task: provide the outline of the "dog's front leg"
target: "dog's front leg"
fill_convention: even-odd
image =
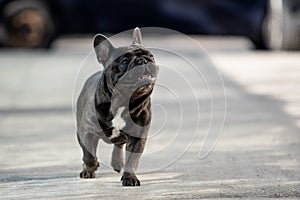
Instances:
[[[77,132],[77,136],[78,140],[83,152],[83,169],[79,176],[82,178],[95,178],[95,172],[98,168],[99,167],[99,163],[97,160],[96,152],[97,150],[98,140],[99,138],[94,134],[90,134],[90,133],[83,135],[85,136],[80,136]]]
[[[140,186],[140,182],[136,176],[135,172],[136,172],[140,158],[144,149],[146,141],[146,139],[144,138],[129,137],[128,143],[126,145],[126,149],[125,166],[122,178],[121,178],[123,187],[124,186]]]
[[[123,169],[124,165],[124,159],[123,144],[115,144],[114,147],[112,155],[111,165],[115,171],[119,173]]]

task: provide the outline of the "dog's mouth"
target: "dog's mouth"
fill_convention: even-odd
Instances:
[[[136,95],[142,95],[148,93],[147,90],[152,90],[155,83],[157,79],[158,66],[154,65],[148,65],[146,66],[138,66],[131,69],[124,74],[118,79],[114,85],[115,89],[119,90],[120,92],[125,93],[134,92],[135,90]]]
[[[141,82],[142,81],[146,80],[151,81],[155,81],[156,79],[156,78],[151,76],[151,74],[145,74],[141,76],[138,78]]]
[[[145,74],[139,77],[140,82],[141,81],[147,79],[149,80],[153,77],[149,74]]]
[[[152,90],[156,79],[156,77],[153,77],[151,74],[147,73],[142,75],[137,79],[139,80],[138,85],[135,86],[137,87],[131,98],[134,99],[138,98],[144,95],[150,94]]]

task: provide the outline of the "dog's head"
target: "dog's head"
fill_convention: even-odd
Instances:
[[[105,79],[108,89],[112,92],[117,90],[119,93],[126,94],[130,94],[132,98],[138,98],[143,95],[151,93],[152,90],[157,77],[158,67],[155,63],[154,58],[150,51],[143,47],[142,42],[141,34],[140,30],[136,28],[133,34],[133,41],[132,45],[118,48],[114,47],[110,41],[103,35],[99,34],[95,36],[94,41],[94,47],[96,55],[98,60],[104,67],[104,72]]]

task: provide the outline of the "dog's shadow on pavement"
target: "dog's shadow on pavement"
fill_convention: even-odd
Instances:
[[[65,169],[64,170],[65,166],[48,166],[46,167],[36,167],[30,168],[16,169],[0,170],[0,183],[18,182],[33,181],[43,181],[48,180],[63,179],[70,178],[79,177],[79,173],[74,173],[77,171],[74,169],[69,168]]]
[[[121,173],[115,173],[110,169],[106,169],[97,171],[95,179],[83,179],[79,178],[78,167],[70,167],[62,166],[56,165],[58,166],[35,167],[31,168],[16,169],[0,170],[0,183],[3,184],[8,183],[6,184],[25,183],[37,183],[41,182],[45,183],[50,182],[64,182],[68,180],[72,182],[83,182],[87,183],[91,182],[96,182],[110,185],[121,186],[118,182],[119,182],[122,175]],[[153,172],[151,173],[142,173],[138,175],[141,179],[144,186],[149,185],[153,185],[157,184],[168,183],[176,181],[181,174],[177,173],[157,172]]]

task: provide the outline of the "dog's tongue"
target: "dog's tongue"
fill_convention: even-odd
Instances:
[[[139,80],[150,79],[151,79],[151,75],[149,74],[146,74],[142,75],[139,79]]]

